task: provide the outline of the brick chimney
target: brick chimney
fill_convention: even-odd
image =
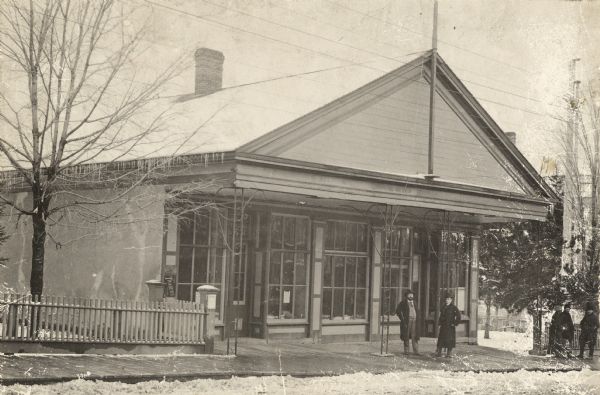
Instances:
[[[222,52],[206,48],[200,48],[195,51],[195,95],[204,96],[216,92],[222,88],[222,79],[224,56]]]
[[[506,137],[512,142],[512,144],[516,146],[516,132],[505,132]]]

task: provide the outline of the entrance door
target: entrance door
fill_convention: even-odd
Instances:
[[[249,336],[249,327],[248,323],[249,315],[249,307],[248,307],[250,300],[249,296],[248,273],[248,247],[246,243],[243,248],[243,252],[241,257],[236,257],[233,267],[233,294],[231,310],[230,323],[231,327],[233,330],[237,329],[238,336]]]

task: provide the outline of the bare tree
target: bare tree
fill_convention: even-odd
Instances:
[[[591,83],[582,98],[576,93],[568,98],[569,118],[565,120],[560,136],[564,151],[562,158],[565,181],[565,200],[564,204],[566,213],[564,226],[567,227],[567,243],[565,247],[567,261],[565,267],[566,271],[573,281],[565,281],[570,294],[581,303],[588,300],[598,303],[600,283],[600,181],[600,92],[592,88]]]
[[[124,15],[121,3],[118,8],[113,0],[54,0],[36,1],[5,0],[0,8],[0,51],[3,71],[10,71],[12,89],[0,91],[0,163],[11,172],[4,172],[2,200],[21,216],[31,217],[33,229],[30,286],[32,295],[41,295],[43,290],[45,243],[50,234],[48,229],[68,210],[75,209],[90,220],[98,220],[116,214],[96,209],[100,205],[125,199],[135,187],[156,176],[165,162],[147,160],[143,166],[126,160],[151,156],[157,144],[156,134],[165,115],[155,104],[160,98],[158,93],[178,72],[179,59],[150,77],[137,70],[134,61],[142,49],[147,26],[134,27]],[[20,204],[10,192],[17,189],[29,191],[32,200]],[[112,188],[116,193],[95,196],[80,192],[88,188]]]

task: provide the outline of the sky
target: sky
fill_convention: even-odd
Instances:
[[[259,1],[177,0],[135,0],[142,8],[151,7],[151,43],[147,51],[155,66],[188,52],[191,58],[195,48],[204,46],[220,50],[225,54],[224,87],[357,63],[364,65],[364,74],[373,77],[400,66],[414,56],[416,51],[430,50],[433,21],[433,0],[381,0],[359,1],[329,0],[286,1],[282,0]],[[517,133],[517,145],[534,166],[538,169],[543,156],[555,156],[559,151],[554,133],[559,123],[556,118],[565,116],[564,96],[570,92],[569,64],[573,58],[581,58],[577,65],[577,78],[585,82],[599,73],[600,49],[596,44],[600,36],[600,2],[591,1],[529,0],[489,1],[467,0],[439,0],[438,49],[440,54],[503,129]],[[193,75],[191,70],[184,73],[174,91],[186,89],[187,81],[192,89]],[[334,82],[351,86],[352,76]],[[318,72],[309,78],[319,80]]]
[[[193,53],[196,48],[207,47],[221,51],[225,57],[223,87],[251,84],[250,90],[258,93],[273,79],[282,79],[276,95],[260,102],[265,114],[271,109],[296,112],[298,116],[398,67],[431,48],[433,25],[433,0],[428,0],[173,0],[130,0],[116,3],[124,17],[123,28],[132,32],[145,23],[149,29],[142,43],[143,51],[133,59],[132,68],[142,79],[182,58],[183,73],[161,92],[168,97],[193,93]],[[544,156],[556,157],[560,151],[556,131],[561,124],[556,118],[565,117],[565,97],[570,91],[570,61],[578,57],[576,78],[586,82],[600,74],[600,22],[600,1],[526,0],[439,0],[438,35],[438,52],[504,131],[517,132],[517,146],[538,170]],[[0,87],[5,91],[17,83],[0,58]],[[220,118],[236,116],[232,105]],[[252,100],[252,91],[244,92],[244,101]],[[279,120],[273,114],[272,125]]]

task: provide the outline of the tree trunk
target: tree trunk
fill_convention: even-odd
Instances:
[[[36,214],[32,216],[33,224],[32,251],[32,261],[30,281],[30,288],[31,294],[39,298],[42,294],[43,290],[44,270],[45,241],[46,239],[46,224],[43,215],[43,211],[39,210]]]
[[[490,337],[490,333],[489,335],[490,330],[491,312],[491,301],[486,298],[486,319],[485,326],[484,339],[489,339]]]
[[[540,307],[540,301],[538,296],[538,301],[535,311],[534,309],[533,330],[533,349],[532,351],[539,356],[542,352],[542,310]]]

